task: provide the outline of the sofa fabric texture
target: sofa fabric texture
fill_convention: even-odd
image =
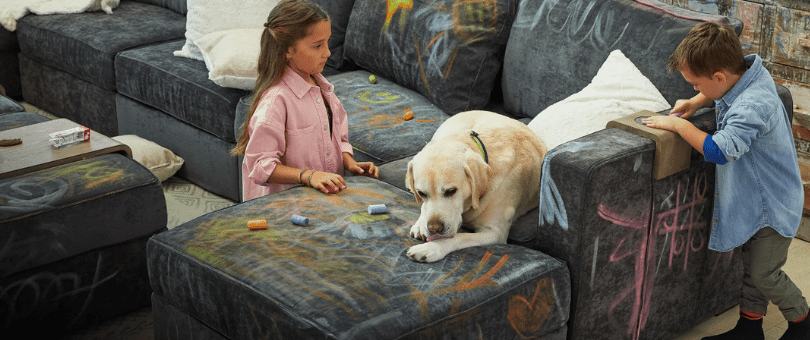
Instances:
[[[618,338],[658,339],[675,337],[684,330],[736,304],[741,266],[739,254],[717,253],[708,250],[707,246],[712,211],[713,165],[703,162],[700,153],[693,152],[692,165],[689,169],[658,181],[651,181],[651,174],[655,147],[654,142],[618,129],[610,128],[562,145],[547,154],[543,170],[546,176],[541,184],[539,236],[535,248],[567,262],[571,268],[572,297],[570,329],[573,339]],[[673,313],[673,310],[689,310],[689,313]]]
[[[0,236],[5,241],[1,252],[3,260],[0,265],[0,307],[3,317],[0,332],[9,339],[36,337],[56,338],[66,331],[101,321],[115,315],[148,305],[150,292],[145,257],[146,244],[149,237],[166,229],[166,208],[161,185],[149,171],[131,159],[119,154],[105,154],[99,156],[0,180]],[[0,132],[49,120],[45,117],[30,111],[0,114]]]
[[[355,159],[372,161],[378,163],[385,163],[414,155],[427,144],[436,130],[449,116],[422,95],[399,85],[383,77],[377,77],[377,84],[371,84],[368,79],[371,74],[367,71],[351,71],[328,77],[328,81],[334,86],[335,92],[348,115],[349,129],[349,140],[355,152]],[[413,118],[407,121],[403,116],[408,112],[413,112]]]
[[[22,78],[22,89],[24,100],[59,117],[68,119],[92,129],[107,136],[117,136],[117,121],[115,113],[115,91],[110,91],[61,70],[40,63],[29,58],[21,52],[20,57],[20,65],[21,73],[26,75]]]
[[[0,180],[1,196],[4,203],[0,208],[0,234],[4,240],[14,240],[6,244],[7,250],[5,260],[0,267],[0,276],[3,277],[76,255],[94,249],[101,248],[152,234],[165,229],[166,208],[160,183],[151,172],[131,159],[119,154],[108,154]]]
[[[183,39],[121,52],[116,59],[116,70],[119,93],[160,110],[171,116],[230,143],[235,143],[234,122],[236,107],[240,98],[249,92],[238,89],[220,87],[208,79],[208,74],[203,61],[173,56],[173,52],[180,49],[184,43]]]
[[[108,90],[116,90],[114,60],[118,52],[143,45],[182,37],[185,30],[185,20],[183,15],[165,8],[132,1],[122,1],[112,15],[97,11],[83,13],[79,16],[67,14],[47,15],[29,15],[20,20],[17,32],[19,37],[21,51],[28,57],[49,66],[57,68]]]
[[[517,1],[511,0],[483,1],[463,1],[447,0],[433,1],[417,0],[410,2],[389,2],[373,0],[356,0],[349,22],[344,49],[346,59],[362,68],[422,94],[450,115],[463,111],[482,108],[488,103],[503,57],[505,46],[517,8]]]
[[[241,195],[241,167],[242,157],[232,156],[229,152],[235,145],[224,140],[152,107],[120,94],[115,97],[118,116],[118,130],[120,134],[135,134],[140,137],[156,143],[171,150],[185,162],[176,174],[184,178],[206,190],[228,198],[234,201],[240,201]]]
[[[667,12],[630,0],[615,0],[586,3],[576,0],[546,1],[530,0],[521,2],[508,41],[503,63],[514,67],[504,67],[502,82],[504,101],[507,112],[517,116],[533,117],[548,106],[562,100],[586,87],[612,51],[621,50],[633,63],[657,88],[668,102],[673,103],[678,99],[691,98],[695,93],[692,87],[677,73],[667,73],[668,58],[692,27],[703,21],[722,21],[732,24],[739,34],[743,24],[738,20],[729,21],[727,17],[706,15],[681,9],[655,1],[656,6],[674,13]],[[694,19],[680,17],[687,16]]]
[[[336,195],[326,196],[310,188],[298,187],[253,200],[203,216],[152,238],[147,247],[150,276],[155,294],[228,338],[241,339],[263,337],[299,339],[413,339],[468,338],[515,339],[530,337],[563,339],[568,312],[568,274],[565,264],[542,253],[521,246],[503,245],[470,248],[450,254],[445,260],[430,264],[417,263],[405,255],[408,245],[419,242],[407,236],[411,225],[419,217],[419,209],[411,194],[384,183],[364,177],[349,177],[347,181],[348,189]],[[366,210],[367,206],[385,201],[389,214],[369,215]],[[250,231],[245,223],[255,219],[267,219],[268,230]],[[309,225],[301,228],[289,222],[292,214],[310,217]]]

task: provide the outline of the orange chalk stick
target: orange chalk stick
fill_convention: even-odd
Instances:
[[[407,121],[413,119],[414,113],[411,111],[410,111],[403,115],[403,119]]]
[[[247,222],[248,228],[251,230],[261,230],[268,229],[266,220],[251,220]]]

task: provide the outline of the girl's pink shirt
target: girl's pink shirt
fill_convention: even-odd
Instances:
[[[282,81],[264,92],[248,126],[249,139],[242,164],[243,184],[243,199],[247,200],[288,189],[298,184],[268,184],[267,181],[279,163],[296,168],[305,168],[343,175],[343,152],[353,155],[352,147],[348,141],[348,131],[347,114],[333,91],[334,87],[320,73],[315,76],[321,87],[311,85],[288,67]],[[326,108],[323,102],[324,96],[328,101],[333,113],[333,135],[331,136]]]

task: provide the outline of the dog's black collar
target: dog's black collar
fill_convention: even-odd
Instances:
[[[475,131],[471,130],[470,135],[473,140],[477,145],[486,163],[488,164],[488,154],[484,145],[479,136]]]

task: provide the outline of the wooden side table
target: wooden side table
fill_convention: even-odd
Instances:
[[[131,158],[132,152],[129,146],[118,142],[95,131],[91,130],[90,140],[59,148],[51,146],[49,134],[80,126],[81,125],[66,119],[57,119],[49,121],[8,130],[0,131],[0,139],[22,139],[22,144],[9,147],[0,147],[0,179],[11,177],[84,159],[97,156],[102,154],[116,152],[121,153]]]

